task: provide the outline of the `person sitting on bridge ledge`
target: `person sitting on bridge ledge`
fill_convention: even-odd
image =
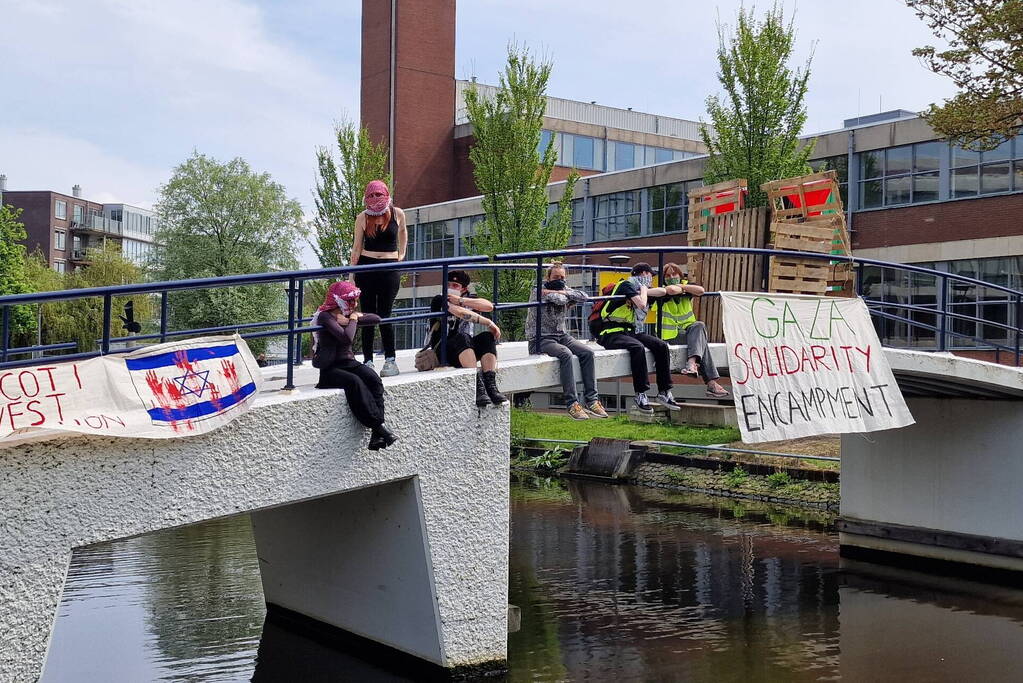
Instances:
[[[671,345],[684,343],[687,347],[688,361],[681,374],[699,375],[706,384],[706,395],[713,398],[727,398],[730,393],[717,382],[720,377],[709,351],[707,331],[704,322],[696,320],[693,308],[693,297],[703,296],[705,290],[702,286],[688,282],[688,273],[676,263],[668,263],[663,267],[662,282],[667,286],[681,286],[681,293],[667,296],[654,303],[662,307],[661,318],[661,337]]]
[[[671,393],[672,387],[669,350],[666,342],[650,334],[636,332],[636,321],[644,319],[650,306],[649,298],[681,293],[681,289],[677,284],[666,288],[652,288],[653,271],[649,264],[641,262],[632,267],[631,277],[618,282],[611,295],[619,298],[607,301],[600,313],[601,320],[597,340],[605,349],[625,349],[629,352],[635,394],[634,403],[636,408],[644,412],[653,412],[646,393],[649,388],[649,372],[644,351],[649,349],[654,357],[658,389],[657,402],[673,411],[681,409]]]
[[[447,363],[455,368],[475,368],[478,361],[481,367],[476,376],[476,405],[482,408],[491,403],[497,407],[507,402],[506,397],[499,392],[496,383],[497,354],[496,341],[501,335],[501,329],[492,321],[478,313],[495,310],[492,302],[469,293],[470,278],[467,272],[460,270],[449,271],[447,287],[448,311]],[[440,323],[436,322],[431,328],[430,345],[440,357]],[[437,312],[442,309],[442,295],[438,294],[431,301],[431,311]],[[485,325],[489,330],[472,336],[473,324]]]
[[[397,438],[384,424],[384,401],[382,380],[373,369],[356,361],[352,346],[357,327],[379,324],[380,318],[377,314],[361,313],[355,310],[361,292],[351,281],[334,282],[329,288],[323,304],[315,312],[310,324],[323,326],[323,331],[314,333],[313,366],[320,370],[318,389],[335,388],[343,389],[351,411],[358,421],[373,431],[368,447],[371,450],[379,450],[393,444]]]
[[[601,404],[596,387],[593,351],[587,345],[568,334],[565,328],[565,319],[569,306],[585,302],[587,298],[583,291],[568,288],[565,281],[566,271],[564,264],[554,263],[548,270],[548,280],[542,284],[541,298],[544,303],[541,315],[540,339],[536,340],[536,308],[529,308],[525,325],[525,333],[531,354],[541,353],[558,358],[560,365],[560,374],[565,404],[571,417],[578,420],[589,419],[590,414],[598,418],[609,417]],[[584,388],[585,409],[579,400],[572,361],[573,356],[578,357]],[[530,296],[530,301],[536,301],[535,290]]]

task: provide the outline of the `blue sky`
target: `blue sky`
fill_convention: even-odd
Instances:
[[[67,191],[77,181],[91,200],[151,205],[173,168],[195,149],[222,159],[239,156],[271,175],[309,210],[314,179],[315,146],[330,143],[332,122],[344,114],[359,115],[360,0],[0,0],[2,87],[0,98],[0,173],[7,173],[10,189],[53,189]],[[458,7],[456,75],[494,83],[510,39],[552,56],[555,63],[549,94],[692,119],[703,117],[705,96],[716,91],[716,21],[732,22],[738,2],[725,0],[715,4],[690,0],[591,0],[585,3],[544,0],[461,0]],[[934,41],[925,26],[898,0],[819,1],[795,3],[800,58],[817,41],[809,99],[808,133],[839,128],[843,118],[890,108],[919,109],[954,92],[946,81],[927,72],[910,53],[912,47]]]

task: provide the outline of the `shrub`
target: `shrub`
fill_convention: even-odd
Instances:
[[[728,487],[733,488],[739,488],[748,480],[748,473],[740,466],[737,464],[733,470],[726,474],[725,481]]]
[[[779,471],[773,473],[767,477],[767,483],[772,488],[778,488],[789,485],[793,482],[791,476],[786,472]]]

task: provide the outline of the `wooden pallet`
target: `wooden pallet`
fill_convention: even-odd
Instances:
[[[780,251],[804,251],[834,254],[837,260],[828,262],[784,256],[772,257],[770,291],[835,296],[855,296],[853,270],[845,260],[852,252],[835,170],[763,183],[760,188],[767,194],[772,215],[771,232],[771,246]]]
[[[744,209],[748,190],[747,179],[735,179],[693,189],[688,192],[688,207],[689,244],[698,246],[707,239],[708,223],[709,218]]]
[[[709,291],[761,291],[763,286],[763,270],[765,259],[758,255],[738,254],[689,254],[690,281],[705,287]],[[763,248],[767,234],[767,207],[761,207],[712,216],[707,221],[707,235],[702,246]],[[696,315],[707,327],[709,339],[714,342],[724,341],[720,298],[716,297],[696,298]]]
[[[844,210],[840,195],[836,171],[830,170],[803,176],[772,181],[762,184],[760,189],[767,194],[772,213],[772,219],[778,221],[808,219],[823,215],[843,214]]]

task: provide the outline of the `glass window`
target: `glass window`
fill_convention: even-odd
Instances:
[[[874,208],[882,206],[882,180],[869,180],[860,182],[860,208]]]
[[[1001,163],[989,164],[981,166],[980,180],[980,194],[1003,192],[1011,190],[1010,162]]]
[[[595,168],[594,159],[594,138],[585,136],[575,136],[573,164],[576,168],[591,169]]]
[[[576,136],[569,134],[558,134],[558,137],[561,141],[561,151],[559,155],[559,163],[564,166],[570,166],[574,157],[574,142]]]
[[[1008,160],[1012,158],[1012,140],[1006,140],[993,150],[981,152],[981,162],[987,162]]]
[[[883,150],[867,152],[860,153],[860,179],[867,179],[880,177],[884,175],[884,165]]]
[[[62,260],[55,260],[53,266],[54,270],[59,273],[66,273],[66,262]]]
[[[929,173],[923,173],[912,176],[913,180],[913,202],[935,201],[939,199],[939,176],[938,172],[933,172]]]
[[[939,170],[940,157],[942,152],[945,148],[945,144],[935,141],[933,142],[921,143],[914,146],[914,172],[935,171]]]
[[[886,150],[886,158],[885,175],[890,176],[904,173],[908,173],[912,171],[912,146],[908,145],[902,147],[890,148]]]
[[[911,202],[911,182],[912,176],[899,176],[894,178],[887,178],[885,181],[885,192],[884,203],[886,206],[902,204],[906,204]]]
[[[1014,189],[1017,191],[1023,191],[1023,161],[1016,161],[1014,164]]]
[[[674,183],[669,185],[648,188],[648,231],[652,234],[658,234],[667,232],[684,231],[686,227],[687,214],[686,210],[688,189],[697,186],[693,183]]]
[[[972,167],[952,169],[952,197],[957,198],[977,195],[979,188],[977,167]]]
[[[55,217],[59,219],[67,219],[67,202],[62,200],[56,200],[55,205]]]
[[[976,165],[979,161],[979,153],[971,150],[968,150],[957,147],[952,147],[952,167],[958,167],[968,165]]]
[[[54,245],[55,249],[63,251],[66,247],[66,231],[62,230],[54,230]]]
[[[655,148],[655,163],[662,163],[670,161],[673,159],[673,151],[669,149],[659,148]]]
[[[542,130],[540,140],[538,147],[538,152],[541,158],[542,159],[549,144],[550,144],[552,137],[552,132],[548,130]]]
[[[84,207],[77,205],[73,205],[73,220],[77,223],[82,224],[84,221]]]
[[[615,156],[614,170],[618,170],[629,169],[635,167],[636,146],[628,143],[617,142],[614,144]]]
[[[640,199],[640,190],[608,194],[595,197],[594,241],[602,241],[640,235],[641,228]]]

